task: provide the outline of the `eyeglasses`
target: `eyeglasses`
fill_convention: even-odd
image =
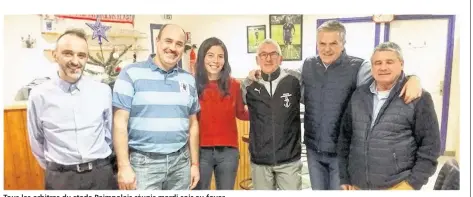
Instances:
[[[275,59],[279,57],[279,54],[277,52],[274,52],[270,53],[261,53],[258,55],[261,59],[265,59],[269,56],[272,58],[270,59]]]

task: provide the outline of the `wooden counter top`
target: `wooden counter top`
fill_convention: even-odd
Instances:
[[[16,101],[8,105],[6,105],[4,106],[4,110],[17,110],[26,109],[27,105],[27,101]]]

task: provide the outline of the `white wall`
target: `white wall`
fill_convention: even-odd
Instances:
[[[55,70],[55,66],[48,61],[44,56],[42,48],[47,44],[41,39],[40,27],[41,29],[40,17],[36,15],[11,15],[9,16],[5,16],[4,23],[5,30],[4,33],[4,72],[3,76],[4,90],[4,103],[7,104],[12,103],[17,91],[23,86],[31,82],[33,78],[48,76]],[[30,49],[22,47],[21,37],[26,37],[30,34],[32,38],[36,38],[37,43],[35,48]]]

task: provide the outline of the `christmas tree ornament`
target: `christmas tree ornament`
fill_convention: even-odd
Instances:
[[[106,36],[106,31],[107,31],[112,27],[110,26],[106,26],[101,23],[100,18],[101,17],[97,17],[97,19],[95,23],[94,24],[90,23],[86,23],[86,25],[90,27],[93,31],[92,39],[98,38],[98,42],[100,46],[102,43],[102,38],[108,42],[109,42]]]

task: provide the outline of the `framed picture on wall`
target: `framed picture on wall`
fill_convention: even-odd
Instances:
[[[158,36],[161,29],[163,25],[164,24],[150,24],[150,30],[151,46],[151,50],[152,48],[151,54],[156,54],[157,49],[156,46],[157,40],[157,36]],[[178,62],[178,66],[182,68],[182,59]]]
[[[247,53],[256,53],[257,48],[259,44],[260,43],[266,39],[266,25],[258,25],[256,26],[247,26]]]
[[[302,60],[302,43],[303,15],[286,14],[288,15],[269,15],[270,34],[270,38],[278,42],[281,48],[284,61],[298,61]]]

